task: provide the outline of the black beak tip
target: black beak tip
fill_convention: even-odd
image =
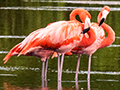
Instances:
[[[90,30],[90,27],[89,27],[85,29],[80,33],[83,34],[84,34]]]
[[[105,20],[105,18],[102,18],[99,24],[100,27]]]

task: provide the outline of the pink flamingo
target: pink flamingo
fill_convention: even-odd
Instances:
[[[48,58],[49,60],[50,55],[51,55],[55,52],[53,51],[44,49],[44,48],[39,46],[39,48],[35,48],[37,49],[31,51],[31,52],[26,53],[25,56],[33,56],[40,57],[42,62],[42,74],[41,77],[42,75],[42,80],[46,80],[47,72]],[[15,56],[18,55],[27,44],[29,42],[37,35],[39,34],[39,32],[44,28],[40,28],[42,29],[39,29],[35,31],[30,34],[21,42],[12,48],[9,53],[5,56],[3,60],[4,60],[4,64],[8,61],[11,56]]]
[[[74,9],[70,15],[70,20],[72,21],[63,21],[59,22],[59,23],[60,25],[64,24],[63,25],[61,28],[64,32],[65,29],[74,29],[80,32],[83,28],[83,25],[84,27],[89,29],[89,19],[84,16],[86,16],[90,18],[91,17],[89,13],[86,10],[82,9],[75,9],[75,11]],[[55,47],[51,47],[54,49],[52,51],[50,45],[49,47],[49,42],[47,42],[48,44],[47,49],[44,45],[44,47],[39,45],[40,46],[36,46],[33,48],[31,48],[28,50],[27,51],[24,55],[27,56],[35,56],[40,57],[43,62],[42,65],[42,77],[46,76],[45,77],[46,80],[47,65],[49,56],[53,54],[55,48],[56,50],[56,47],[60,47],[59,46],[59,44],[59,43],[55,44],[58,45],[58,46]],[[10,57],[16,55],[20,55],[20,53],[36,36],[43,32],[44,32],[45,27],[44,29],[40,29],[33,32],[20,43],[18,44],[10,50],[10,51],[3,60],[6,61],[3,63],[6,63]],[[68,36],[67,38],[70,38],[68,39],[67,40],[62,42],[63,45],[69,44],[70,40],[73,44],[73,40],[79,40],[77,41],[81,40],[80,36],[82,37],[81,35],[77,34],[77,36],[76,33],[75,32],[71,30],[71,31],[68,30],[67,34],[64,35],[67,36],[69,34],[73,34],[73,32],[76,36],[73,37]],[[57,77],[61,77],[61,75],[62,71],[59,70],[62,70],[62,66],[64,55],[64,53],[62,56],[61,65],[59,64],[60,62],[58,62],[58,74],[59,76]],[[92,39],[94,42],[95,38],[95,34],[91,29],[88,33],[90,37],[88,38],[91,39],[91,43],[92,45]],[[85,24],[85,26],[79,22],[75,19],[75,17],[78,13],[80,17],[83,22],[87,21],[85,22],[88,24]],[[84,29],[82,33],[88,32],[87,31],[87,29]],[[45,38],[46,40],[46,36],[43,40],[43,42]],[[62,53],[60,52],[59,51],[58,55],[59,56],[59,53]],[[58,57],[58,61],[59,61],[59,57]],[[71,24],[73,26],[70,26]],[[57,25],[56,29],[58,27]],[[90,43],[88,44],[89,46],[90,44]],[[79,13],[80,10],[80,15]],[[61,48],[60,50],[62,51]],[[55,22],[57,23],[58,23],[58,22]],[[93,34],[93,38],[92,36]],[[64,52],[66,52],[65,50]],[[70,54],[69,52],[68,54]],[[82,12],[83,11],[85,12]],[[84,20],[85,19],[87,20]],[[69,24],[70,22],[70,25]],[[81,30],[78,30],[79,29]]]
[[[85,54],[89,55],[88,70],[88,74],[87,79],[90,80],[90,73],[91,59],[92,54],[97,50],[97,49],[106,47],[110,45],[114,42],[115,38],[115,34],[111,27],[108,25],[104,23],[103,23],[107,16],[110,10],[110,7],[108,6],[104,6],[100,13],[99,14],[97,20],[99,24],[100,25],[98,26],[98,24],[94,23],[91,23],[91,27],[96,33],[97,38],[96,38],[95,42],[91,45],[90,46],[81,48],[77,47],[72,50],[72,53],[77,54],[78,54],[78,61],[76,71],[75,80],[77,80],[78,74],[79,69],[80,59],[81,54]],[[105,29],[108,34],[108,36],[106,39],[105,34],[103,29]],[[84,41],[83,43],[87,43],[86,42],[83,37],[83,41]],[[101,27],[99,27],[100,26],[101,24]],[[81,42],[82,44],[82,40]]]
[[[70,51],[79,44],[80,44],[81,39],[82,41],[83,34],[80,33],[84,33],[87,32],[90,28],[90,20],[91,16],[88,11],[78,8],[80,9],[76,9],[71,12],[70,17],[70,21],[63,21],[55,22],[51,24],[39,32],[40,33],[26,45],[19,54],[20,55],[26,55],[26,53],[30,52],[36,49],[37,48],[42,47],[48,50],[52,50],[56,52],[57,52],[58,56],[58,81],[61,81],[62,73],[62,68],[64,56],[65,53]],[[75,16],[78,14],[83,23],[85,23],[84,25],[75,19]],[[95,33],[91,30],[89,31],[92,31],[87,34],[90,34],[92,36],[92,34],[95,36]],[[62,58],[60,62],[60,58],[59,54],[62,54]],[[92,37],[94,41],[96,37],[93,37]],[[83,29],[84,27],[84,31]],[[84,46],[83,44],[82,46]]]

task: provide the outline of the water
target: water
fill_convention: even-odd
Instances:
[[[100,0],[96,2],[91,0],[89,1],[85,1],[73,0],[75,1],[62,0],[60,1],[56,0],[50,1],[52,0],[23,0],[19,1],[15,0],[10,0],[6,1],[2,0],[0,2],[0,90],[14,90],[12,89],[19,90],[27,90],[25,89],[32,90],[56,90],[61,87],[65,90],[87,90],[89,86],[89,90],[119,90],[120,86],[120,54],[119,56],[120,50],[119,52],[120,46],[120,35],[119,31],[120,25],[119,26],[120,20],[119,16],[120,14],[119,10],[120,12],[119,4],[120,6],[120,1],[114,1],[114,3],[111,1],[100,1]],[[101,49],[98,50],[93,54],[92,59],[91,72],[91,77],[90,82],[87,82],[87,70],[88,56],[86,55],[82,55],[81,60],[80,70],[78,80],[78,82],[75,82],[74,77],[75,77],[75,73],[77,62],[77,56],[75,55],[69,56],[65,56],[62,81],[61,83],[57,83],[57,58],[51,59],[49,60],[48,71],[47,82],[43,85],[48,87],[44,88],[42,87],[43,83],[41,81],[41,70],[42,64],[39,58],[33,57],[27,57],[23,56],[17,57],[15,56],[10,58],[10,60],[5,64],[4,65],[2,60],[12,47],[23,40],[27,35],[33,31],[44,27],[48,24],[52,22],[63,20],[69,20],[69,15],[72,10],[76,8],[83,8],[87,10],[91,13],[92,17],[91,21],[96,23],[97,19],[97,15],[104,5],[108,5],[111,7],[111,11],[108,16],[105,22],[106,23],[112,27],[116,34],[116,39],[114,43],[108,47]]]

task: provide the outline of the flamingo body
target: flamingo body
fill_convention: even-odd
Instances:
[[[39,33],[34,39],[30,41],[27,45],[22,51],[21,53],[27,53],[27,50],[28,52],[30,48],[33,48],[37,46],[42,46],[42,47],[55,50],[57,52],[62,53],[69,52],[73,47],[77,46],[82,39],[83,35],[79,33],[81,33],[82,32],[83,26],[80,22],[74,21],[58,21],[60,22],[56,22],[51,24],[39,32]]]

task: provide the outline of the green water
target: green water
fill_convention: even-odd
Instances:
[[[17,38],[22,36],[26,36],[33,31],[37,29],[45,27],[48,24],[52,22],[63,20],[69,20],[69,15],[71,11],[75,8],[82,7],[86,9],[90,12],[92,16],[91,21],[93,22],[97,22],[97,16],[99,12],[104,5],[86,4],[81,4],[69,3],[51,2],[47,2],[52,0],[47,0],[44,2],[42,2],[46,0],[35,0],[37,2],[33,2],[30,0],[1,0],[0,3],[0,90],[27,90],[25,89],[34,90],[57,90],[58,85],[57,80],[57,58],[51,59],[49,60],[48,69],[47,84],[47,88],[42,88],[41,75],[41,70],[42,64],[40,59],[35,57],[28,57],[22,56],[18,57],[14,56],[10,58],[8,62],[4,65],[2,60],[10,49],[18,43],[22,41],[25,38]],[[112,9],[108,16],[105,22],[106,23],[112,27],[116,34],[116,38],[114,43],[109,47],[97,50],[93,55],[92,58],[91,69],[90,90],[119,90],[120,88],[120,50],[120,32],[119,34],[120,24],[119,26],[120,21],[119,14],[120,16],[120,11],[115,9],[116,10]],[[63,69],[62,86],[63,90],[76,90],[79,86],[79,90],[87,90],[87,72],[88,56],[86,55],[82,55],[81,59],[79,76],[78,79],[78,86],[76,84],[75,80],[74,80],[77,62],[77,55],[73,55],[71,56],[65,56],[65,59]],[[108,5],[112,8],[119,8],[120,5]],[[92,10],[97,7],[98,8],[100,9],[97,10]],[[14,36],[19,36],[17,37],[13,37]],[[54,0],[52,1],[56,1],[58,0]],[[11,36],[11,37],[7,37],[7,36]]]

